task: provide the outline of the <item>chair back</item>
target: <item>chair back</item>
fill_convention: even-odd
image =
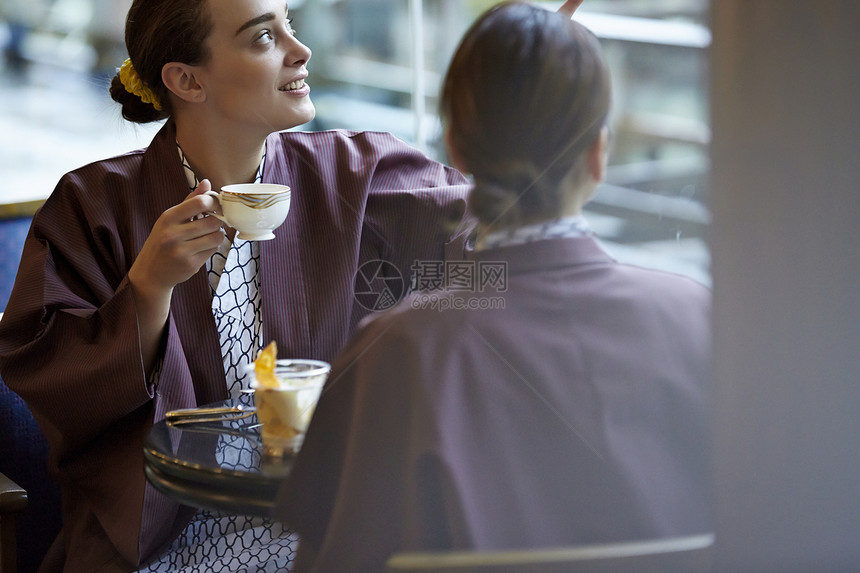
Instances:
[[[49,474],[47,469],[48,451],[47,441],[24,401],[7,387],[0,378],[0,472],[26,491],[28,499],[27,507],[15,515],[15,531],[18,573],[27,573],[36,571],[58,533],[61,525],[60,512],[60,492],[58,484]]]
[[[13,287],[23,249],[24,243],[32,221],[32,217],[4,217],[0,212],[0,312],[4,311]]]
[[[388,560],[387,567],[389,572],[430,573],[572,573],[706,573],[712,570],[713,533],[675,538],[554,548],[490,552],[397,553]]]

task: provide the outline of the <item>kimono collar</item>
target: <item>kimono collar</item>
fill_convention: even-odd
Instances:
[[[567,238],[587,236],[592,233],[589,225],[583,216],[577,215],[558,218],[530,225],[523,226],[511,229],[505,229],[487,234],[476,248],[476,250],[483,250],[524,244],[537,241],[558,238]]]
[[[613,264],[617,262],[603,247],[593,234],[555,238],[477,251],[467,252],[467,260],[474,260],[478,265],[490,262],[504,262],[507,266],[507,273],[511,275],[547,270],[564,267],[595,264]]]
[[[188,185],[192,191],[197,187],[200,181],[197,175],[189,163],[185,154],[177,139],[176,143],[181,163],[184,169]],[[264,168],[266,161],[266,157],[268,144],[267,141],[264,145],[264,150],[255,178],[254,183],[262,183]]]

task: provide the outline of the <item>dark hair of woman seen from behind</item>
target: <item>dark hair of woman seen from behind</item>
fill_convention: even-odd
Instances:
[[[470,196],[470,208],[482,224],[497,227],[509,227],[559,216],[564,200],[561,183],[567,176],[585,178],[583,153],[597,139],[609,113],[611,85],[609,72],[603,60],[598,41],[589,30],[562,15],[531,5],[511,1],[491,9],[473,24],[453,58],[444,83],[440,111],[446,127],[449,147],[459,156],[460,166],[474,176],[475,187]]]
[[[179,62],[191,65],[199,65],[207,62],[208,52],[204,43],[213,26],[204,0],[151,0],[147,2],[135,1],[128,12],[125,39],[128,53],[140,78],[154,93],[163,109],[159,110],[125,89],[117,72],[112,80],[110,88],[111,97],[122,106],[122,115],[126,120],[138,123],[147,123],[164,119],[171,115],[170,98],[161,76],[163,66],[169,62]]]

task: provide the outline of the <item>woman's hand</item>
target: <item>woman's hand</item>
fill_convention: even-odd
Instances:
[[[220,222],[217,218],[205,216],[219,208],[216,199],[203,194],[212,188],[208,180],[203,180],[193,192],[187,196],[183,202],[165,211],[158,219],[129,272],[129,278],[134,288],[145,294],[165,293],[194,275],[219,246],[224,237]]]
[[[173,288],[192,277],[217,250],[225,235],[220,221],[216,217],[206,216],[219,208],[217,200],[204,194],[212,187],[208,180],[203,180],[194,191],[179,204],[167,210],[159,217],[127,275],[134,294],[144,361],[147,371],[154,362],[160,345],[162,331],[167,320]]]
[[[566,0],[562,6],[558,10],[559,13],[565,14],[569,17],[572,17],[577,8],[582,4],[584,0]]]

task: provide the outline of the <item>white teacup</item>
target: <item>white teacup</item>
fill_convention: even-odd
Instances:
[[[291,200],[291,191],[289,186],[274,184],[249,183],[222,186],[221,193],[210,191],[205,192],[219,201],[223,215],[215,214],[213,215],[238,231],[237,238],[245,240],[269,240],[275,237],[273,231],[283,224],[289,211]]]

